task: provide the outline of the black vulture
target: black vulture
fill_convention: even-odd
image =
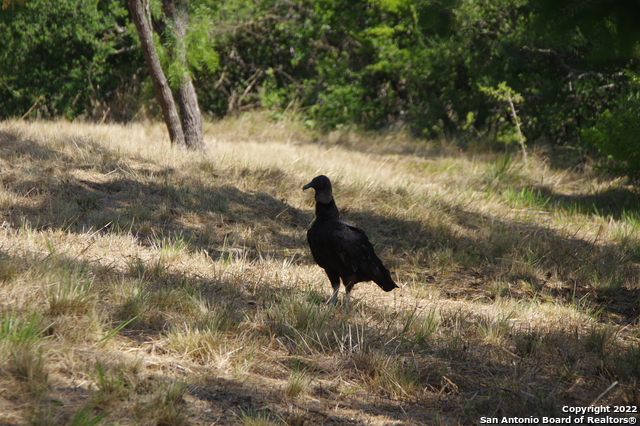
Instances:
[[[318,265],[324,269],[328,276],[334,291],[332,296],[328,303],[333,305],[336,301],[340,286],[341,278],[346,291],[345,309],[348,314],[350,291],[357,282],[373,281],[384,290],[388,292],[398,287],[391,277],[390,273],[377,256],[364,231],[341,220],[339,212],[332,195],[331,183],[328,177],[320,174],[302,189],[315,188],[316,212],[316,217],[307,232],[307,239],[314,259]]]

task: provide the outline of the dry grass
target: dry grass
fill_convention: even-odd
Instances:
[[[0,424],[286,425],[335,424],[405,425],[478,423],[481,416],[558,416],[562,405],[638,405],[640,369],[639,331],[640,205],[636,194],[620,182],[598,179],[589,172],[557,169],[541,150],[525,166],[507,155],[472,150],[461,154],[451,142],[418,142],[403,134],[361,135],[346,132],[317,137],[292,120],[271,121],[259,113],[206,125],[208,154],[172,151],[160,124],[96,125],[63,122],[0,122]],[[327,278],[309,257],[304,234],[313,217],[312,199],[300,187],[320,172],[332,177],[337,203],[346,219],[363,227],[403,288],[385,294],[369,283],[355,286],[351,315],[323,304],[331,291]]]

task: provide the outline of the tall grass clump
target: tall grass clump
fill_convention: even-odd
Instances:
[[[267,315],[267,320],[271,332],[286,339],[289,344],[290,350],[295,354],[311,354],[325,351],[330,349],[331,335],[335,319],[330,317],[330,312],[324,304],[320,296],[314,293],[304,294],[300,292],[295,292],[284,295]]]
[[[504,193],[505,200],[516,207],[526,207],[540,209],[546,209],[550,205],[551,197],[543,194],[543,192],[538,188],[525,187],[518,190],[514,187],[509,187]]]
[[[415,346],[424,347],[428,346],[430,341],[437,331],[440,324],[440,314],[434,305],[430,307],[420,310],[417,307],[409,311],[404,320],[404,324],[398,335],[408,342],[410,346]]]
[[[49,372],[46,366],[45,344],[47,337],[46,333],[50,326],[45,324],[45,319],[39,314],[35,313],[25,317],[19,316],[15,313],[7,312],[0,316],[0,357],[2,361],[2,369],[7,371],[22,383],[25,389],[30,393],[37,396],[43,393],[49,387]]]
[[[154,247],[159,251],[160,259],[164,262],[170,262],[176,259],[181,255],[187,253],[191,244],[191,240],[181,232],[179,232],[172,235],[166,236],[158,235],[154,235]]]
[[[487,315],[479,316],[476,321],[478,335],[484,340],[489,343],[501,344],[510,333],[512,328],[511,321],[513,315],[512,313],[500,314],[496,317]]]
[[[134,412],[141,423],[146,423],[170,426],[181,426],[187,424],[187,414],[185,410],[184,398],[187,391],[187,387],[185,383],[178,381],[171,381],[161,380],[153,387],[146,400],[138,402],[134,408]]]
[[[102,412],[94,415],[93,411],[93,407],[83,407],[75,413],[68,424],[70,426],[93,426],[97,425],[103,421],[109,414],[109,412]]]
[[[364,349],[356,352],[349,357],[349,365],[353,370],[359,380],[363,382],[367,389],[373,392],[381,392],[386,396],[394,398],[415,398],[422,390],[420,370],[415,359],[386,353],[376,349]]]
[[[97,389],[92,392],[90,398],[94,405],[107,409],[115,404],[135,391],[136,382],[135,375],[139,369],[139,365],[131,366],[121,363],[110,365],[98,360],[95,364],[95,370],[92,374]]]
[[[76,315],[87,314],[92,308],[95,301],[95,293],[92,288],[94,280],[89,274],[86,267],[68,264],[61,266],[56,272],[55,265],[52,275],[44,285],[44,290],[51,315]]]
[[[518,182],[520,178],[520,169],[514,162],[510,154],[507,153],[489,163],[486,168],[482,179],[491,187],[499,185],[503,182]]]
[[[225,337],[223,333],[218,330],[210,328],[206,328],[192,327],[185,323],[182,327],[174,326],[174,328],[166,334],[167,343],[172,350],[185,357],[203,363],[207,363],[213,360],[218,352],[218,348],[225,343]]]
[[[313,380],[309,372],[309,368],[302,368],[301,370],[300,362],[295,362],[291,370],[284,392],[287,397],[292,398],[296,398],[305,392],[310,386]]]
[[[276,416],[272,414],[267,410],[241,410],[238,417],[239,419],[237,423],[240,426],[281,426],[285,424],[281,419]]]

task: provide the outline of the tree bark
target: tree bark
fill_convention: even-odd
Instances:
[[[176,92],[176,97],[179,107],[179,112],[186,144],[189,149],[204,149],[202,129],[202,116],[199,108],[197,96],[191,76],[186,71],[188,67],[186,45],[186,33],[188,25],[188,0],[163,0],[162,3],[164,13],[172,25],[174,33],[175,43],[172,50],[172,57],[181,64],[181,69],[185,70],[184,75],[179,76],[179,86]]]
[[[146,0],[128,0],[129,9],[138,32],[144,57],[152,80],[158,101],[162,109],[165,122],[167,126],[170,138],[171,144],[183,149],[185,146],[185,136],[183,130],[170,87],[162,69],[155,47],[153,40],[153,34],[151,29],[151,25],[146,13],[148,4]]]
[[[204,149],[202,117],[197,100],[197,95],[191,77],[188,77],[187,81],[181,85],[177,92],[177,101],[179,105],[180,116],[186,144],[189,149],[196,149],[200,150]]]

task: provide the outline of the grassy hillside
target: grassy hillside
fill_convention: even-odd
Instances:
[[[317,139],[292,121],[272,121],[256,113],[206,126],[207,154],[171,151],[162,125],[95,125],[61,122],[0,121],[0,424],[243,425],[364,424],[373,425],[476,424],[482,416],[562,416],[561,406],[639,405],[640,351],[639,337],[640,205],[637,195],[617,181],[597,180],[587,169],[560,170],[540,151],[525,165],[507,155],[460,153],[451,144],[418,142],[402,135],[331,134]],[[305,239],[306,228],[313,218],[313,197],[301,187],[321,172],[333,178],[335,199],[345,219],[364,228],[401,288],[386,294],[369,282],[355,286],[350,316],[340,306],[325,306],[331,288],[323,271],[312,262]]]

